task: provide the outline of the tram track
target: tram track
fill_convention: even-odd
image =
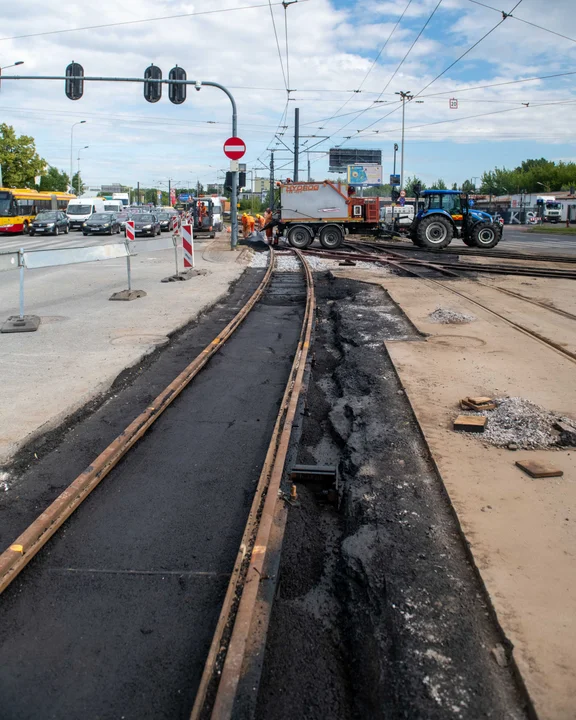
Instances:
[[[259,286],[233,319],[147,408],[75,479],[65,491],[20,534],[0,556],[0,612],[11,609],[26,600],[26,593],[33,598],[39,584],[34,576],[46,571],[50,578],[75,576],[113,578],[149,578],[174,576],[182,586],[188,577],[229,578],[221,613],[210,649],[202,664],[206,666],[196,694],[184,693],[194,700],[193,717],[229,718],[238,692],[254,691],[241,682],[241,668],[249,658],[248,646],[261,648],[266,636],[261,632],[272,607],[268,588],[259,588],[263,581],[266,586],[268,563],[278,564],[283,525],[286,520],[286,505],[281,483],[301,391],[312,335],[315,311],[314,288],[312,274],[303,256],[296,251],[302,265],[306,291],[300,291],[301,280],[289,276],[296,273],[274,273],[274,252],[270,251],[270,264]],[[210,570],[170,569],[164,560],[159,568],[101,567],[88,566],[75,567],[71,558],[77,545],[63,551],[66,562],[56,562],[57,567],[44,568],[46,553],[39,552],[53,538],[63,544],[70,543],[86,515],[77,512],[87,498],[91,496],[91,513],[97,506],[91,493],[115,467],[122,473],[135,462],[144,468],[155,450],[146,450],[147,430],[155,428],[155,437],[166,432],[164,427],[156,428],[156,422],[189,385],[195,387],[193,380],[215,354],[231,340],[255,307],[260,307],[260,314],[270,307],[271,315],[269,320],[264,319],[268,334],[281,337],[285,329],[280,319],[284,306],[293,317],[300,304],[304,305],[301,326],[294,356],[258,482],[256,486],[240,544],[231,574]],[[15,704],[13,711],[16,717],[25,706],[27,718],[45,717],[46,708],[35,703],[33,707],[27,706],[21,695],[11,691],[21,683],[33,682],[27,669],[31,667],[43,677],[48,670],[36,667],[34,658],[28,658],[17,672],[13,669],[0,680],[0,694],[5,701],[7,693]],[[21,656],[32,649],[43,633],[51,634],[44,625],[41,631],[30,630],[30,636],[16,622],[0,644],[0,655],[19,644]],[[92,715],[86,712],[85,706],[77,706],[73,715],[70,708],[57,706],[57,715],[100,717],[95,707]],[[40,618],[45,614],[46,623],[54,621],[53,608],[45,611],[43,605],[57,604],[65,600],[52,601],[43,595],[38,611]],[[58,556],[60,548],[54,549],[51,542],[47,556],[48,562]],[[32,572],[20,575],[28,563],[35,558]],[[90,533],[83,528],[80,535],[90,544]],[[54,686],[45,690],[54,704]],[[146,531],[140,528],[140,536],[148,543]],[[252,642],[254,628],[258,630],[257,643]],[[63,539],[58,531],[62,526],[67,529]],[[230,643],[230,651],[223,651],[223,642]],[[202,526],[202,517],[189,521]],[[116,698],[115,707],[122,707],[122,699]],[[207,422],[224,424],[222,420],[214,418]],[[225,526],[219,531],[227,535],[231,531]],[[172,717],[173,713],[167,712],[154,715]],[[137,548],[130,548],[129,556],[137,554]],[[188,559],[183,552],[182,563],[187,566]],[[115,476],[116,492],[122,491]],[[132,709],[125,717],[132,717],[137,710]],[[72,530],[66,520],[75,520]],[[103,643],[107,629],[101,628]],[[194,602],[206,603],[203,596]],[[34,690],[42,697],[42,687]],[[189,685],[195,685],[196,681],[191,676]],[[125,697],[129,708],[132,698]],[[17,578],[18,586],[15,591],[13,584]],[[212,521],[205,516],[206,526]],[[180,660],[188,667],[187,658]],[[185,715],[180,705],[179,716]],[[243,347],[251,346],[245,339]],[[262,592],[268,601],[262,602]],[[158,465],[159,478],[163,471]],[[100,641],[96,632],[95,644]],[[161,501],[157,512],[162,512]],[[234,475],[235,467],[228,469]],[[174,524],[182,521],[175,517]],[[261,445],[259,432],[257,444]],[[68,661],[58,656],[58,661]],[[2,692],[9,687],[10,693]],[[213,392],[219,393],[216,385]]]

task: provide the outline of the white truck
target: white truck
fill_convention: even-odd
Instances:
[[[557,223],[566,219],[565,212],[564,214],[564,218],[562,218],[563,212],[563,206],[561,202],[556,200],[556,198],[552,196],[542,196],[537,199],[538,201],[542,201],[543,206],[542,215],[542,221],[544,222]]]
[[[129,193],[113,193],[111,198],[115,201],[119,201],[124,207],[126,207],[130,205],[130,198]]]
[[[104,212],[106,200],[100,197],[83,197],[74,199],[69,202],[66,210],[66,214],[69,220],[69,225],[70,229],[80,229],[85,221],[94,213],[99,212]]]

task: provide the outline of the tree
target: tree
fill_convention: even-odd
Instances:
[[[88,187],[82,182],[81,174],[77,172],[73,176],[72,181],[72,185],[73,191],[76,195],[81,196],[85,191]]]
[[[462,184],[462,188],[461,188],[463,192],[471,193],[475,193],[476,192],[476,188],[475,183],[470,180],[466,179]]]
[[[39,189],[41,191],[67,192],[69,185],[69,176],[63,171],[61,171],[54,167],[49,166],[47,171],[41,178]]]
[[[366,197],[390,197],[392,188],[389,184],[382,185],[371,187],[364,189],[363,195]],[[359,190],[356,194],[360,194]]]
[[[458,185],[457,183],[453,183],[451,189],[454,190],[458,190]]]
[[[35,188],[35,176],[41,175],[46,171],[47,163],[37,153],[33,137],[23,135],[17,136],[13,127],[3,123],[0,127],[0,166],[2,170],[3,186],[8,187]]]
[[[433,183],[431,187],[434,189],[442,190],[446,190],[447,186],[444,180],[440,178]]]
[[[420,184],[420,189],[422,190],[426,189],[426,184],[422,181],[416,176],[408,177],[405,182],[404,187],[407,197],[414,197],[415,193],[415,186]]]

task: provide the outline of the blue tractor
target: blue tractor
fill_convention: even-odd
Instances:
[[[410,237],[415,245],[429,249],[441,249],[447,247],[454,238],[460,238],[468,247],[489,248],[496,247],[502,236],[502,226],[492,218],[489,214],[473,208],[473,203],[468,194],[457,190],[442,190],[430,189],[416,195],[417,207],[418,211],[410,228]]]

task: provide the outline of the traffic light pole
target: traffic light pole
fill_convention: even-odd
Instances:
[[[232,107],[232,136],[237,138],[237,107],[234,97],[226,87],[218,83],[207,81],[163,79],[89,76],[38,76],[32,75],[22,76],[18,75],[6,76],[2,75],[2,80],[53,80],[69,82],[73,81],[84,82],[113,82],[161,84],[174,85],[193,85],[198,91],[204,86],[218,88],[226,94],[230,100]],[[231,216],[231,249],[235,249],[238,241],[238,219],[237,212],[238,180],[238,171],[232,171]]]

